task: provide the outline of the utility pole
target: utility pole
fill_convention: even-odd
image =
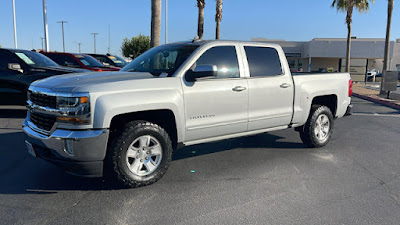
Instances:
[[[96,54],[96,35],[99,33],[90,33],[93,35],[94,39],[94,54]]]
[[[59,21],[56,23],[61,23],[62,27],[62,33],[63,47],[63,52],[65,52],[65,48],[64,33],[64,23],[68,23],[68,21]]]
[[[167,34],[168,30],[167,28],[168,14],[168,0],[165,0],[165,44],[167,44],[167,38],[168,34],[167,36],[168,32]]]
[[[17,48],[17,39],[16,24],[15,8],[15,0],[12,0],[12,4],[13,16],[13,20],[14,36],[14,44],[16,50]]]
[[[83,43],[78,43],[79,53],[81,53],[81,44]]]
[[[47,5],[46,0],[43,0],[43,13],[44,27],[44,31],[45,45],[45,49],[47,52],[50,51],[49,46],[48,28],[47,19]]]
[[[43,49],[44,45],[43,43],[44,39],[45,38],[41,37],[41,47],[42,45],[41,50],[45,50]]]
[[[109,23],[108,30],[108,43],[109,41],[108,46],[108,54],[110,54],[110,48],[111,50],[110,43],[110,25]]]

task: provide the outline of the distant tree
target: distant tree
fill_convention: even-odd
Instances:
[[[124,39],[121,47],[122,53],[124,57],[128,57],[133,59],[149,49],[150,49],[150,37],[148,36],[143,35],[139,34],[139,35],[130,39],[126,38]]]
[[[151,47],[154,47],[159,45],[160,43],[161,23],[161,0],[151,0]]]
[[[352,17],[354,8],[355,8],[360,12],[365,12],[369,10],[369,2],[375,3],[374,2],[374,0],[333,0],[331,7],[335,7],[339,11],[344,11],[347,13],[346,18],[346,22],[348,30],[347,40],[346,61],[346,72],[350,72],[350,61],[351,41]]]
[[[200,40],[201,39],[203,38],[204,26],[204,16],[205,0],[197,0],[198,14],[198,25],[197,34]]]

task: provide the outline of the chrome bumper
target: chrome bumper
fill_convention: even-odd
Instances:
[[[94,130],[88,130],[76,131],[57,129],[48,136],[36,131],[29,126],[26,119],[23,124],[23,130],[26,136],[25,138],[33,147],[38,154],[38,157],[45,159],[63,167],[68,171],[77,175],[86,176],[102,176],[102,171],[103,161],[106,154],[109,131],[108,129]],[[75,165],[81,168],[74,168]]]

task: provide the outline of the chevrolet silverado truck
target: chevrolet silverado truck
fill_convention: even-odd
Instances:
[[[349,73],[304,74],[292,75],[282,48],[274,44],[232,41],[201,41],[173,43],[152,48],[135,59],[119,72],[81,73],[51,77],[31,84],[28,94],[28,113],[23,125],[28,150],[32,155],[42,158],[62,167],[68,172],[77,175],[91,177],[106,176],[126,186],[133,187],[148,185],[157,181],[165,174],[172,158],[173,150],[179,147],[285,129],[293,128],[300,133],[301,139],[307,147],[321,147],[327,144],[331,137],[334,119],[351,114],[352,82]]]

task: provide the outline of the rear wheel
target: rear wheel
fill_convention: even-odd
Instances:
[[[333,117],[332,113],[328,107],[324,106],[316,105],[312,105],[310,115],[305,125],[302,126],[299,130],[301,139],[306,146],[311,147],[322,147],[326,145],[329,141],[331,137],[332,133],[333,125]]]
[[[107,158],[108,171],[105,171],[119,183],[125,186],[132,187],[138,187],[148,185],[154,183],[160,179],[166,172],[172,159],[172,153],[173,151],[171,141],[169,136],[164,129],[156,124],[144,121],[134,121],[125,125],[121,134],[115,136],[109,146],[109,154]]]

